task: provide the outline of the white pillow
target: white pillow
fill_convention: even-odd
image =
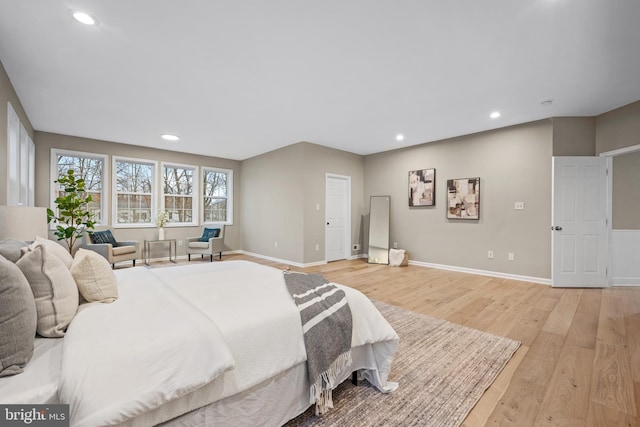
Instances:
[[[118,298],[117,279],[110,265],[106,259],[96,252],[80,248],[76,253],[70,271],[81,294],[87,302],[100,302],[109,303],[114,301]]]
[[[71,268],[70,267],[73,261],[73,258],[69,251],[60,244],[51,240],[37,236],[34,242],[30,245],[32,249],[37,246],[42,245],[46,246],[49,253],[52,254],[61,260],[67,268]]]
[[[37,317],[37,332],[44,337],[63,337],[67,327],[76,313],[79,305],[79,298],[78,289],[69,270],[58,257],[51,255],[46,245],[37,245],[33,247],[23,248],[23,254],[16,264],[20,269],[28,281],[35,298]]]

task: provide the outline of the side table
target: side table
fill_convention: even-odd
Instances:
[[[170,262],[176,263],[176,239],[161,239],[159,240],[144,240],[144,251],[145,265],[149,265],[149,260],[151,248],[151,245],[156,244],[167,244],[169,251],[169,258]]]

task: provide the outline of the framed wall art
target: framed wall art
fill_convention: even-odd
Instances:
[[[475,178],[453,179],[447,181],[447,219],[459,219],[478,220],[480,216],[480,177]]]
[[[435,206],[435,169],[422,169],[422,170],[409,171],[409,196],[408,203],[409,207],[430,206]]]

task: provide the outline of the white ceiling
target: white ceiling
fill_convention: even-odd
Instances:
[[[240,160],[303,140],[364,155],[554,116],[594,116],[640,99],[640,0],[253,0],[243,1],[195,0],[187,1],[155,0],[106,1],[102,0],[0,0],[0,58],[32,123],[37,130],[182,151]],[[69,15],[72,9],[86,10],[100,21],[94,28],[79,24]],[[171,144],[160,139],[162,133],[178,133],[182,141]],[[497,109],[503,116],[493,121],[488,115]],[[397,132],[406,135],[403,142],[394,141]],[[554,99],[551,106],[540,105],[546,99]]]

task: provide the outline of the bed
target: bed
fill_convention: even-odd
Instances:
[[[64,338],[37,338],[33,357],[22,374],[0,379],[0,403],[66,403],[70,405],[71,425],[79,427],[105,425],[144,426],[160,424],[170,426],[279,426],[310,408],[306,358],[299,313],[284,285],[283,271],[247,261],[226,261],[164,268],[135,268],[116,270],[119,297],[115,302],[82,304],[68,328]],[[353,317],[352,364],[338,373],[339,383],[355,372],[383,392],[393,391],[398,385],[387,380],[398,344],[398,335],[366,297],[354,289],[336,285],[345,292]]]

